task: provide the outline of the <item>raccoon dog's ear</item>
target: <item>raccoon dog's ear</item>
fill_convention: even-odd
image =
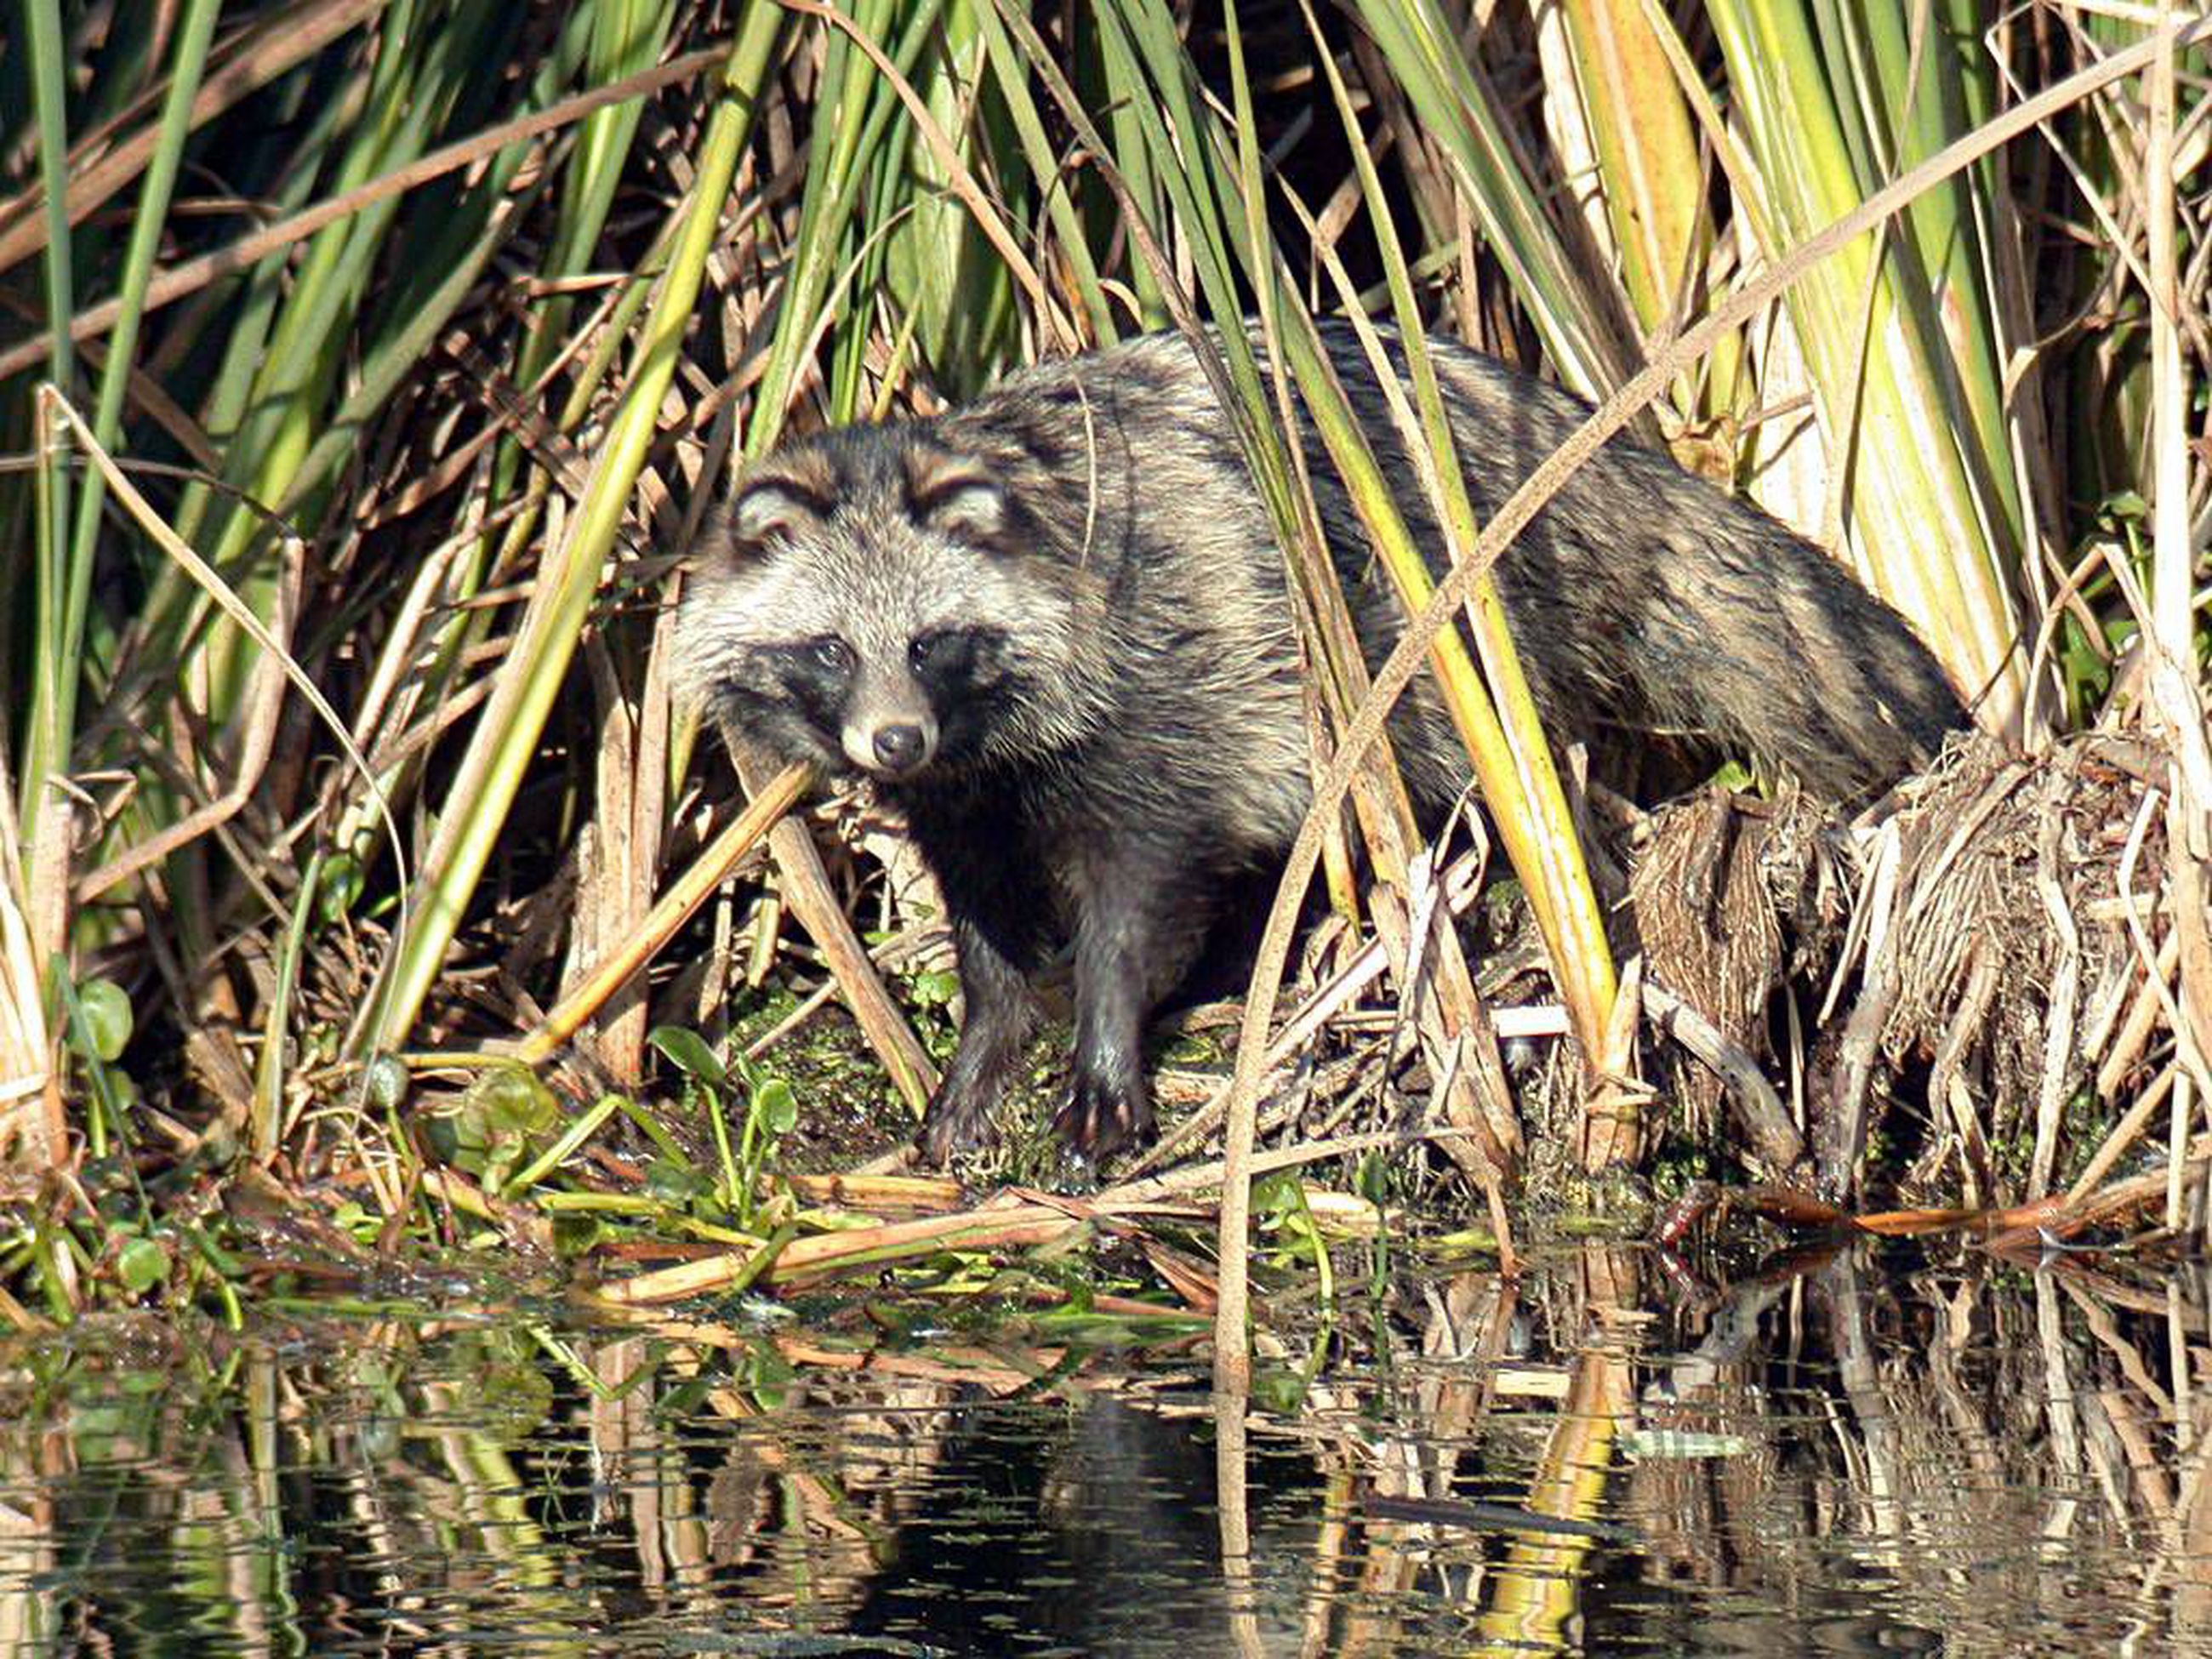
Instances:
[[[928,514],[928,522],[949,533],[980,543],[994,542],[1006,527],[1008,514],[1005,492],[995,482],[975,479],[965,482],[933,502]]]
[[[775,538],[818,521],[826,515],[827,505],[812,493],[786,479],[770,477],[757,479],[741,486],[723,511],[723,524],[728,541],[741,551],[755,550]]]
[[[909,508],[916,520],[950,535],[982,544],[995,542],[1005,530],[1010,516],[1006,495],[999,481],[969,459],[946,456],[922,456],[909,476]]]

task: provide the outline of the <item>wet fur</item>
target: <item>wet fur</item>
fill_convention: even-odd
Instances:
[[[1030,1016],[1027,977],[1072,942],[1077,1025],[1073,1091],[1057,1122],[1078,1149],[1100,1155],[1152,1132],[1139,1044],[1146,1018],[1195,959],[1224,891],[1279,862],[1310,801],[1308,745],[1283,562],[1232,431],[1186,342],[1169,334],[1026,370],[942,417],[830,432],[789,445],[743,476],[697,558],[679,632],[681,680],[742,739],[781,756],[873,772],[941,883],[955,935],[968,1012],[958,1048],[924,1125],[922,1151],[934,1161],[976,1139],[1019,1056]],[[1651,452],[1616,441],[1582,469],[1502,557],[1498,579],[1538,702],[1556,734],[1582,735],[1594,721],[1699,735],[1755,754],[1838,800],[1869,794],[1926,757],[1965,714],[1939,667],[1897,617],[1815,548]],[[1436,343],[1466,482],[1486,519],[1588,413],[1580,401],[1475,353]],[[1341,486],[1308,432],[1317,503],[1371,661],[1395,642],[1400,614]],[[1465,760],[1429,687],[1417,682],[1395,715],[1391,734],[1419,807],[1439,812],[1465,781]],[[1388,476],[1415,478],[1356,338],[1339,326],[1324,335]],[[1397,498],[1422,546],[1443,544],[1416,487]],[[927,763],[892,775],[878,764],[921,750]]]

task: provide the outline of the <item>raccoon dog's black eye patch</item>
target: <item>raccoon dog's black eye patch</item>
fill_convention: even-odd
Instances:
[[[988,628],[948,628],[933,630],[916,638],[908,647],[909,665],[915,678],[935,690],[972,682],[987,672],[1006,638],[1000,630]]]
[[[755,648],[755,658],[767,670],[763,678],[780,686],[801,702],[841,701],[848,688],[857,660],[851,647],[836,635],[824,635]]]
[[[852,690],[855,658],[850,647],[834,635],[752,647],[746,654],[747,667],[729,690],[738,702],[757,711],[759,718],[787,718],[794,711],[804,726],[832,749]]]
[[[910,666],[916,676],[926,677],[942,672],[972,653],[972,643],[966,630],[944,629],[924,635],[913,641],[908,651]]]

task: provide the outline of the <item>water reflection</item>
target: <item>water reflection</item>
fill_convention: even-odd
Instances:
[[[1147,1350],[1084,1350],[1014,1325],[981,1342],[938,1338],[876,1306],[829,1307],[806,1328],[701,1322],[610,1330],[449,1310],[419,1320],[306,1322],[243,1337],[114,1327],[0,1354],[0,1654],[672,1654],[1284,1655],[2068,1653],[2191,1649],[2208,1637],[2206,1303],[2199,1278],[2136,1279],[2093,1258],[2025,1265],[1835,1253],[1712,1289],[1644,1252],[1591,1246],[1510,1285],[1486,1273],[1398,1279],[1371,1297],[1361,1365],[1323,1375],[1296,1413],[1252,1417],[1245,1465],[1252,1575],[1235,1607],[1221,1572],[1214,1416],[1191,1336],[1179,1327]]]

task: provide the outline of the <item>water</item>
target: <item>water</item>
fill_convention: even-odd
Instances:
[[[1241,1461],[1252,1554],[1234,1592],[1222,1563],[1220,1442],[1196,1340],[1180,1325],[1138,1346],[1075,1347],[1017,1308],[948,1334],[930,1307],[860,1298],[810,1304],[804,1323],[719,1307],[712,1317],[608,1329],[557,1306],[262,1316],[244,1334],[131,1323],[0,1349],[0,1655],[984,1655],[2087,1654],[2212,1651],[2211,1405],[2203,1280],[2075,1256],[2045,1264],[1844,1254],[1709,1288],[1649,1251],[1594,1246],[1548,1259],[1516,1286],[1488,1273],[1401,1273],[1376,1290],[1347,1253],[1328,1359],[1293,1409],[1254,1414]],[[1267,1380],[1279,1392],[1310,1356],[1311,1322],[1291,1331]]]

